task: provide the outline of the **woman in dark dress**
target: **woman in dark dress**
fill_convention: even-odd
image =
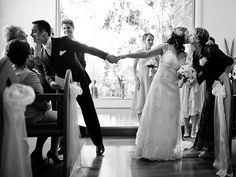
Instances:
[[[224,71],[225,71],[226,67],[233,64],[233,59],[224,54],[218,47],[219,46],[215,44],[209,45],[206,44],[210,38],[209,34],[207,30],[203,28],[195,28],[195,32],[189,36],[189,41],[196,49],[193,55],[194,68],[196,68],[198,74],[197,77],[197,81],[200,85],[205,79],[206,83],[206,88],[205,99],[201,115],[201,118],[198,132],[194,143],[193,148],[199,151],[205,151],[198,157],[207,158],[214,157],[214,107],[215,97],[212,93],[212,86],[215,80],[219,80],[219,78]]]

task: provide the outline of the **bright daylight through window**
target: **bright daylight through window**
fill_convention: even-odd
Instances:
[[[60,0],[60,19],[68,18],[74,21],[75,28],[74,35],[75,39],[90,46],[96,47],[115,55],[122,54],[135,51],[142,48],[141,37],[146,32],[151,32],[154,36],[154,46],[165,41],[173,28],[179,25],[191,28],[195,25],[193,20],[194,14],[194,0]],[[85,55],[87,63],[86,69],[93,81],[96,80],[96,86],[98,89],[98,98],[132,98],[134,93],[135,81],[133,75],[133,59],[128,59],[121,61],[117,64],[111,64],[95,57],[90,55]]]

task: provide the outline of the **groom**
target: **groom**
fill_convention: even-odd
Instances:
[[[46,21],[42,20],[31,22],[33,23],[31,35],[34,41],[38,45],[42,44],[41,55],[41,59],[43,62],[47,81],[53,89],[60,89],[60,87],[55,81],[55,75],[64,78],[67,69],[71,69],[73,80],[80,83],[83,90],[83,94],[77,97],[77,101],[80,106],[88,132],[93,142],[96,147],[96,153],[99,157],[104,153],[105,149],[103,143],[100,125],[92,98],[90,93],[89,86],[91,81],[87,73],[84,68],[79,61],[77,53],[87,53],[101,58],[107,60],[111,63],[117,63],[116,57],[100,50],[72,40],[67,37],[51,38],[51,28],[50,24]]]

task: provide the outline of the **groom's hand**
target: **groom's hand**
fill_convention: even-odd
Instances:
[[[116,59],[118,58],[113,55],[108,54],[106,58],[106,60],[107,60],[111,63],[116,63],[120,60]]]

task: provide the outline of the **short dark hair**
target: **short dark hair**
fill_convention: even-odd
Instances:
[[[64,19],[62,22],[62,25],[65,24],[72,26],[73,30],[74,28],[74,22],[72,20],[68,19]]]
[[[49,23],[47,21],[43,20],[36,20],[38,21],[33,21],[32,24],[37,24],[38,26],[39,31],[42,32],[40,31],[44,30],[49,34],[47,35],[51,36],[51,27]]]
[[[197,41],[198,39],[200,44],[203,48],[205,46],[208,41],[210,37],[209,33],[205,28],[197,27],[196,26],[195,30]],[[215,42],[214,40],[213,42]]]
[[[12,63],[16,65],[17,66],[24,66],[26,63],[28,57],[30,53],[30,46],[27,41],[25,41],[17,39],[12,39],[7,46],[6,51],[7,55]]]

